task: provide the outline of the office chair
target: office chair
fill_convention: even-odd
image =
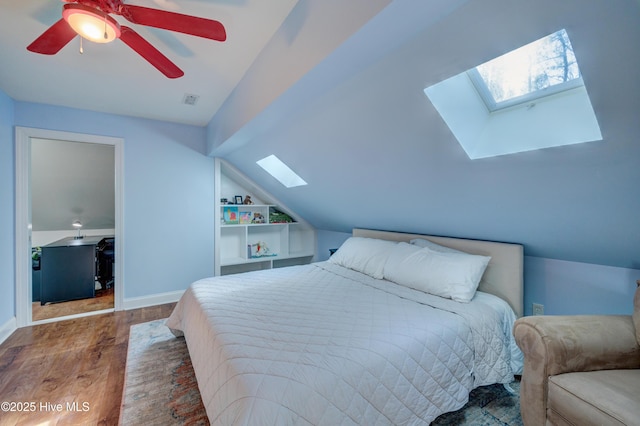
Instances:
[[[113,274],[114,252],[114,238],[103,238],[98,244],[96,248],[97,252],[97,277],[102,286],[107,289],[111,287],[114,281]]]

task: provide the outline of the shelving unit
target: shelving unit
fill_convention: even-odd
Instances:
[[[316,230],[284,206],[224,160],[216,158],[216,183],[215,187],[216,199],[215,271],[216,275],[222,275],[308,263],[312,261],[316,253]],[[284,223],[269,223],[269,213],[275,209],[290,216],[294,222]],[[244,196],[249,195],[255,204],[248,205],[221,204],[220,198],[225,198],[232,202],[236,195]],[[257,243],[265,244],[268,248],[268,252],[261,256],[256,255]],[[264,223],[254,223],[255,213],[262,214]],[[237,216],[225,215],[226,210],[233,210]]]

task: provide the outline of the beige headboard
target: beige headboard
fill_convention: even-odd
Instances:
[[[374,238],[402,242],[408,242],[413,239],[418,238],[426,239],[438,244],[469,253],[487,256],[491,256],[491,260],[483,276],[478,289],[484,292],[493,294],[507,301],[518,317],[523,316],[523,246],[518,244],[496,242],[424,235],[361,229],[353,229],[353,236],[360,237]]]

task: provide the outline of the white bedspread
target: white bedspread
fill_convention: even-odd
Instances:
[[[322,263],[205,279],[193,284],[179,301],[166,325],[184,333],[204,404],[211,423],[215,425],[343,425],[354,424],[379,425],[428,424],[440,414],[458,409],[468,401],[468,394],[475,387],[492,383],[509,383],[522,365],[515,348],[510,330],[515,316],[507,304],[491,295],[478,294],[470,304],[462,304],[406,288],[328,263]]]

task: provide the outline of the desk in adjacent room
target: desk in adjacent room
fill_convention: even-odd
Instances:
[[[87,236],[79,239],[72,237],[65,238],[42,247],[41,264],[41,295],[40,299],[41,305],[52,302],[58,302],[95,297],[96,263],[96,246],[105,238],[113,238],[113,236]]]

